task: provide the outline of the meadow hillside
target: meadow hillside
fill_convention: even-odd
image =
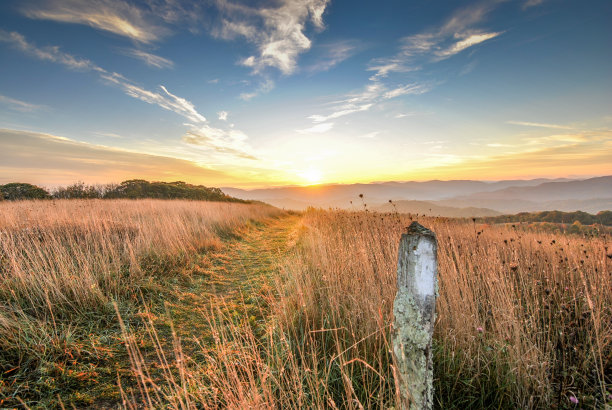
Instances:
[[[0,319],[0,394],[1,406],[125,408],[385,408],[398,406],[393,359],[389,347],[399,237],[413,217],[391,213],[310,210],[302,214],[285,213],[264,205],[147,200],[143,201],[42,201],[0,204],[2,309]],[[434,339],[435,400],[437,408],[604,408],[612,399],[612,245],[606,233],[564,234],[516,229],[509,225],[494,225],[444,218],[419,218],[419,222],[436,232],[439,243],[439,294]]]

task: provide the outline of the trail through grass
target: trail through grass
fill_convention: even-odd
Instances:
[[[152,364],[152,377],[163,376],[164,369],[160,369],[155,340],[151,338],[151,325],[159,335],[159,342],[165,351],[172,351],[172,331],[180,338],[183,351],[197,360],[203,352],[202,345],[214,350],[214,337],[202,311],[216,309],[228,315],[241,315],[248,311],[253,320],[263,324],[260,306],[264,301],[259,296],[269,283],[301,217],[282,213],[282,216],[253,219],[245,225],[231,229],[220,227],[217,234],[220,239],[200,248],[195,256],[173,260],[162,257],[141,261],[143,276],[137,287],[138,291],[132,298],[119,300],[117,307],[125,327],[133,337],[147,364]],[[118,383],[118,377],[125,393],[138,401],[140,395],[130,369],[130,362],[117,318],[112,305],[86,315],[77,314],[50,319],[48,340],[41,340],[37,346],[45,351],[35,356],[25,350],[20,353],[17,364],[0,374],[0,407],[39,408],[117,408],[121,398]],[[30,337],[22,328],[22,338]]]
[[[138,347],[138,359],[146,370],[146,378],[151,377],[142,388],[153,395],[157,385],[168,385],[184,365],[177,361],[178,354],[188,358],[191,367],[206,367],[210,357],[224,347],[220,346],[219,334],[235,334],[235,323],[247,320],[254,334],[262,335],[267,327],[268,300],[273,297],[275,287],[273,283],[287,254],[297,241],[302,217],[294,214],[249,223],[245,228],[227,234],[222,246],[202,253],[194,265],[164,283],[155,284],[150,290],[154,294],[157,290],[156,301],[139,314],[149,324],[130,334]],[[148,405],[144,394],[128,382],[128,388],[133,392],[125,394],[130,403]],[[167,356],[160,359],[160,354]]]
[[[296,239],[298,226],[301,217],[289,215],[260,222],[251,223],[247,228],[230,235],[222,248],[202,255],[198,263],[192,268],[193,272],[188,280],[175,282],[172,292],[174,296],[166,305],[178,336],[186,342],[195,337],[200,339],[210,331],[208,324],[204,321],[202,311],[219,310],[234,316],[246,314],[259,320],[265,319],[257,316],[261,314],[261,306],[267,302],[261,297],[272,290],[271,281],[279,268],[284,256]]]

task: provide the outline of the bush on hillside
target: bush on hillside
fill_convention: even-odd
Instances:
[[[44,189],[40,187],[30,184],[26,183],[9,183],[4,185],[0,185],[0,196],[5,200],[17,200],[40,199],[47,199],[51,197],[49,193]]]

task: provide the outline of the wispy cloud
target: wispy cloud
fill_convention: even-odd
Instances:
[[[127,56],[142,60],[144,62],[149,66],[161,69],[172,68],[174,67],[174,62],[170,60],[160,56],[137,49],[126,49],[122,52]]]
[[[157,41],[171,33],[170,26],[190,27],[194,29],[202,15],[200,3],[169,0],[163,1],[148,1],[140,6],[133,2],[125,0],[99,0],[93,1],[71,0],[25,0],[21,5],[21,10],[25,16],[33,19],[50,20],[60,22],[87,25],[100,30],[108,31],[141,43],[151,43]]]
[[[359,105],[348,103],[343,105],[336,107],[337,110],[328,115],[313,115],[308,118],[312,120],[316,123],[324,122],[333,119],[337,118],[357,112],[366,111],[370,109],[374,105],[371,103]]]
[[[485,2],[458,10],[441,26],[424,32],[402,38],[399,52],[392,57],[375,59],[368,69],[374,72],[373,79],[385,78],[391,73],[403,73],[420,70],[424,64],[435,62],[449,58],[465,50],[501,35],[504,32],[493,32],[474,27],[483,21],[486,16],[495,6],[495,2]]]
[[[281,0],[273,6],[265,7],[251,7],[225,0],[218,0],[217,3],[222,17],[219,25],[212,33],[218,37],[226,39],[241,37],[256,45],[258,49],[258,54],[250,56],[242,60],[242,64],[252,68],[254,73],[261,73],[266,67],[274,67],[278,69],[284,74],[292,74],[296,69],[298,55],[311,48],[311,41],[305,34],[307,23],[311,23],[316,29],[323,29],[323,14],[329,0],[307,0],[298,2],[291,0]]]
[[[408,95],[418,95],[423,94],[431,90],[436,83],[430,80],[426,82],[414,79],[406,82],[406,75],[421,70],[424,65],[437,63],[469,48],[499,36],[502,32],[492,32],[473,27],[481,22],[495,4],[487,2],[458,10],[439,27],[420,33],[405,37],[401,39],[399,51],[391,57],[379,58],[372,60],[367,70],[373,72],[368,83],[361,92],[346,95],[346,97],[332,105],[332,112],[326,115],[318,114],[308,117],[315,122],[322,122],[338,117],[368,110],[384,101]],[[399,79],[391,76],[403,75]]]
[[[376,139],[377,137],[381,132],[382,131],[375,131],[365,134],[359,136],[359,138],[370,139]]]
[[[536,122],[514,121],[507,121],[508,124],[523,126],[530,127],[539,127],[543,128],[562,129],[572,129],[574,128],[569,126],[556,124],[540,123]]]
[[[296,130],[296,132],[305,134],[314,133],[324,133],[329,131],[333,128],[334,124],[335,123],[320,123],[306,129]]]
[[[222,121],[227,121],[229,113],[226,111],[220,111],[216,114],[218,115],[218,119]]]
[[[192,103],[185,99],[177,96],[171,93],[162,85],[158,86],[161,91],[151,91],[134,84],[129,80],[117,73],[111,73],[109,74],[104,74],[100,77],[118,86],[123,89],[126,94],[132,97],[148,103],[157,105],[165,109],[176,113],[195,123],[203,123],[207,121],[206,118],[197,111]]]
[[[187,135],[192,137],[182,138],[187,143],[197,143],[193,136],[198,136],[197,145],[205,146],[215,152],[228,154],[250,159],[256,158],[245,151],[251,149],[244,141],[248,138],[242,132],[231,127],[227,130],[211,127],[204,116],[198,112],[193,103],[172,93],[165,86],[160,85],[158,90],[149,90],[135,83],[129,79],[118,73],[108,71],[96,65],[88,60],[80,59],[64,52],[60,51],[58,47],[50,46],[40,48],[28,42],[21,34],[13,32],[9,33],[0,31],[0,41],[9,43],[36,58],[61,64],[71,69],[94,72],[103,80],[123,90],[125,94],[131,97],[173,112],[187,119],[191,123],[185,124],[192,129]]]
[[[182,138],[183,142],[191,145],[200,147],[210,152],[230,155],[249,160],[258,160],[251,152],[252,150],[245,141],[249,138],[245,134],[240,131],[231,129],[225,130],[213,127],[207,124],[203,124],[186,132]]]
[[[114,133],[108,132],[94,132],[94,134],[106,137],[122,139],[124,138],[122,135]]]
[[[199,166],[196,162],[165,156],[153,155],[80,142],[62,137],[32,132],[0,129],[0,138],[2,145],[0,152],[0,183],[10,182],[14,175],[34,183],[48,183],[65,184],[84,179],[88,183],[107,182],[118,182],[139,175],[145,178],[155,180],[189,180],[194,182],[217,185],[243,183],[249,176],[242,176],[240,180],[221,171]]]
[[[456,42],[447,48],[439,51],[436,51],[436,55],[441,58],[447,58],[460,52],[468,48],[499,36],[502,32],[491,32],[489,33],[484,33],[472,34],[461,40]]]
[[[25,53],[41,60],[61,64],[73,70],[88,71],[95,71],[102,72],[106,71],[86,59],[78,58],[64,52],[57,46],[38,47],[28,42],[24,36],[16,32],[7,32],[0,29],[0,42],[7,43]]]
[[[422,94],[429,91],[429,87],[423,84],[412,83],[414,84],[409,84],[398,87],[385,92],[383,95],[383,99],[390,99],[405,95],[409,95],[410,94],[415,95]]]
[[[0,104],[4,105],[8,107],[13,110],[24,112],[31,112],[42,108],[42,106],[29,103],[16,99],[2,95],[0,95]]]
[[[395,115],[394,118],[399,119],[409,117],[424,116],[433,114],[433,112],[427,111],[413,111],[409,112],[401,113]]]
[[[317,62],[306,68],[306,71],[313,73],[318,72],[327,71],[353,56],[362,48],[358,42],[354,41],[344,40],[322,45],[317,48],[321,48],[321,55]]]
[[[367,111],[376,105],[384,101],[411,94],[416,95],[422,94],[430,90],[430,86],[426,84],[417,84],[415,83],[398,86],[392,89],[389,89],[379,81],[375,81],[366,86],[362,92],[347,95],[345,99],[335,102],[332,106],[332,113],[325,115],[316,114],[307,117],[316,123],[322,122],[359,112]]]
[[[540,4],[544,3],[545,0],[526,0],[523,6],[524,9],[540,5]]]
[[[264,78],[259,84],[256,89],[250,92],[244,92],[239,95],[239,98],[245,101],[248,101],[260,94],[267,93],[273,89],[274,89],[275,85],[274,81],[268,78]]]

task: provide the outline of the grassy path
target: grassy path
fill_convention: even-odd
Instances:
[[[173,363],[173,333],[180,341],[182,353],[200,364],[206,363],[207,354],[221,347],[215,344],[215,332],[223,331],[223,326],[247,319],[251,328],[264,330],[268,319],[266,306],[273,291],[272,282],[285,256],[296,243],[302,229],[301,216],[287,214],[280,217],[251,223],[242,230],[228,235],[221,246],[201,254],[194,265],[185,269],[182,274],[176,275],[153,285],[156,296],[146,312],[141,313],[143,317],[150,319],[158,335],[163,351]],[[168,385],[163,379],[164,373],[158,365],[159,348],[155,346],[146,330],[142,327],[133,334],[152,377],[158,383]],[[216,322],[215,329],[211,328],[210,319]],[[127,387],[139,396],[133,385]]]
[[[278,269],[283,257],[294,244],[299,234],[301,216],[289,215],[251,224],[226,242],[222,248],[202,255],[199,262],[193,267],[193,273],[187,285],[178,285],[174,291],[175,301],[167,304],[177,333],[184,341],[194,336],[198,337],[209,332],[208,323],[202,320],[203,311],[218,308],[227,311],[231,314],[246,313],[253,315],[259,313],[261,303],[266,303],[259,297],[269,289],[271,279]],[[251,309],[247,312],[238,312],[238,310]]]
[[[221,241],[190,260],[189,265],[177,263],[161,266],[145,278],[140,287],[141,293],[120,308],[122,318],[152,378],[163,386],[168,367],[159,366],[158,354],[161,346],[173,371],[173,333],[180,338],[183,353],[204,364],[204,356],[218,348],[208,319],[222,317],[220,321],[247,318],[253,326],[266,326],[266,294],[272,290],[271,282],[284,256],[295,243],[300,232],[301,216],[285,214],[278,217],[251,222],[237,232],[224,232]],[[34,409],[69,408],[116,409],[121,399],[117,383],[119,376],[124,391],[138,402],[141,395],[133,377],[130,362],[113,307],[107,312],[99,312],[90,325],[78,323],[72,340],[60,340],[50,347],[57,350],[56,357],[51,356],[36,371],[18,378],[0,377],[0,408],[30,408]],[[155,344],[150,332],[153,328],[159,337],[159,346]],[[99,324],[104,313],[104,323]]]

